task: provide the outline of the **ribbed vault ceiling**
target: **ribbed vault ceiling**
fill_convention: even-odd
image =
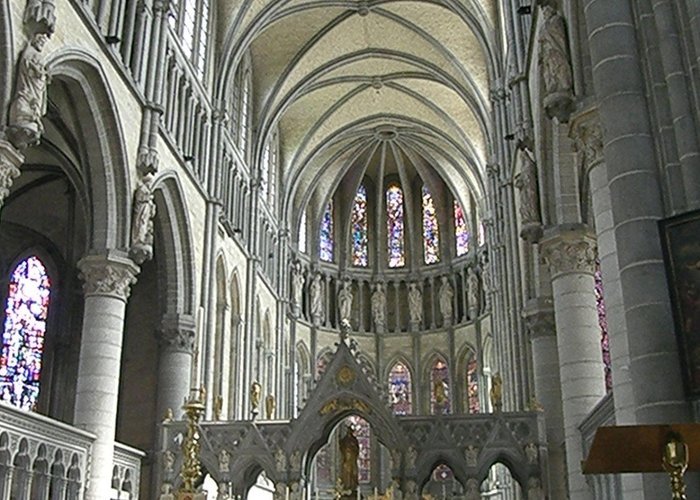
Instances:
[[[483,171],[490,144],[489,82],[494,78],[497,53],[495,0],[364,1],[350,0],[241,0],[219,4],[219,19],[229,19],[228,26],[220,26],[227,34],[220,46],[222,85],[228,85],[246,51],[250,51],[253,63],[253,92],[257,158],[272,130],[279,129],[284,209],[294,225],[302,208],[310,204],[310,210],[319,211],[350,169],[361,167],[385,141],[420,172],[423,164],[431,166],[460,197],[470,189],[479,199],[483,194]]]

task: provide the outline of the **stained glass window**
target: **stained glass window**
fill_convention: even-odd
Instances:
[[[370,472],[371,467],[370,426],[368,422],[358,416],[351,416],[346,419],[346,425],[351,427],[357,440],[359,445],[358,464],[358,474],[360,483],[369,483],[371,479]]]
[[[334,257],[333,219],[333,204],[332,199],[328,204],[322,218],[320,228],[320,260],[327,262],[332,262]]]
[[[431,384],[431,413],[435,415],[442,414],[447,414],[451,413],[449,377],[448,368],[447,364],[439,358],[434,364],[432,369],[430,378]]]
[[[478,364],[474,352],[468,357],[466,379],[467,387],[467,392],[468,412],[471,414],[480,412],[479,388],[478,385]]]
[[[261,162],[260,171],[260,189],[261,195],[263,200],[267,201],[269,194],[269,179],[271,159],[271,145],[269,140],[265,146]]]
[[[307,253],[307,212],[305,208],[302,215],[299,227],[298,238],[298,247],[300,252]]]
[[[387,231],[389,268],[395,268],[405,266],[404,235],[404,214],[403,193],[398,184],[391,184],[387,190],[386,194],[387,216]]]
[[[465,255],[469,249],[469,244],[470,236],[468,224],[464,212],[460,203],[455,199],[453,203],[454,214],[455,230],[456,250],[457,256]]]
[[[604,366],[604,372],[606,389],[609,393],[612,389],[612,378],[611,357],[609,345],[609,338],[603,287],[602,274],[599,262],[596,262],[596,270],[594,275],[595,285],[595,292],[598,318],[601,334],[601,347]]]
[[[352,216],[352,257],[353,265],[363,267],[368,266],[368,230],[367,207],[367,192],[364,185],[359,185],[353,205]]]
[[[332,485],[332,459],[330,445],[328,444],[320,449],[315,458],[316,476],[316,480],[317,484],[328,485]]]
[[[19,263],[11,274],[5,311],[2,352],[0,358],[0,399],[24,410],[33,410],[38,398],[44,340],[50,295],[51,284],[44,265],[38,257],[32,256]]]
[[[389,392],[391,400],[391,409],[395,415],[410,415],[412,411],[411,386],[411,376],[409,371],[403,363],[398,362],[392,368],[389,375]]]
[[[426,264],[431,264],[439,262],[440,258],[439,253],[439,228],[434,201],[428,187],[423,184],[422,191],[423,232],[424,250],[424,260]]]

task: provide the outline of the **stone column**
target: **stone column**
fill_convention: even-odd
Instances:
[[[185,398],[189,393],[190,388],[191,372],[196,330],[194,318],[186,315],[165,316],[161,326],[159,339],[160,347],[158,373],[158,392],[157,415],[163,417],[170,408],[178,421],[181,414],[181,407]]]
[[[552,297],[531,300],[526,306],[523,315],[528,329],[532,350],[535,397],[544,412],[547,438],[548,460],[549,469],[548,488],[550,498],[566,498],[566,459],[563,448],[564,438],[564,424],[562,406],[561,380],[559,370],[559,360]],[[535,411],[534,405],[530,404],[530,409]]]
[[[75,425],[96,435],[91,458],[91,466],[85,500],[103,500],[110,497],[115,432],[116,426],[121,355],[126,303],[139,269],[125,254],[110,252],[105,255],[89,255],[79,261],[80,276],[84,283],[85,299],[74,420]]]
[[[582,440],[578,428],[582,421],[602,398],[606,394],[604,380],[599,328],[594,290],[595,254],[596,250],[595,241],[582,225],[559,225],[547,231],[541,243],[542,253],[551,271],[561,383],[569,490],[570,500],[592,500],[592,493],[581,472],[582,450]]]
[[[0,139],[0,209],[2,208],[5,199],[9,194],[13,182],[20,174],[19,168],[24,161],[23,155],[8,142]]]

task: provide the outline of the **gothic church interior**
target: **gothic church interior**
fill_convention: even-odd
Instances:
[[[690,0],[0,0],[0,301],[3,313],[0,365],[0,500],[243,499],[259,500],[402,499],[594,500],[671,498],[669,478],[662,474],[584,474],[583,466],[600,427],[696,423],[700,415],[700,2]],[[687,473],[688,498],[700,498],[698,473]]]

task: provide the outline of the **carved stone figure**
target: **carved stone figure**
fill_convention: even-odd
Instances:
[[[502,410],[503,403],[502,398],[502,389],[503,381],[500,373],[495,373],[492,378],[492,386],[490,390],[490,398],[492,407],[495,413],[500,413]]]
[[[137,264],[141,264],[145,261],[151,259],[153,254],[153,240],[154,238],[153,219],[156,213],[156,206],[154,201],[153,188],[153,175],[149,173],[143,176],[135,192],[134,197],[132,217],[131,240],[131,244],[130,255]]]
[[[17,70],[17,77],[15,91],[9,110],[7,135],[13,145],[20,150],[32,145],[38,144],[44,129],[41,119],[46,112],[47,100],[47,89],[50,79],[41,53],[48,39],[48,34],[38,32],[31,37],[20,57]]]
[[[299,450],[294,450],[290,456],[289,459],[289,463],[292,470],[292,471],[296,471],[300,470],[301,466],[301,454]]]
[[[166,450],[163,454],[163,470],[166,477],[168,477],[172,474],[174,470],[174,466],[176,458],[174,452],[170,450]]]
[[[338,300],[340,317],[340,321],[344,323],[349,323],[350,321],[352,311],[353,295],[351,287],[350,282],[346,280],[341,287],[338,293]]]
[[[422,294],[416,283],[410,283],[409,286],[408,296],[409,314],[411,324],[418,325],[423,321],[423,311]]]
[[[479,449],[473,445],[469,445],[464,452],[465,460],[468,467],[475,467],[478,465],[478,461]]]
[[[219,452],[218,458],[219,472],[222,473],[226,473],[230,472],[230,454],[227,450],[223,449]]]
[[[391,454],[392,469],[400,469],[401,465],[401,461],[402,455],[400,450],[396,449],[392,449],[390,452]]]
[[[298,313],[301,309],[303,302],[303,291],[305,278],[301,263],[297,260],[294,264],[292,276],[292,302],[293,310]]]
[[[481,500],[480,485],[479,480],[472,478],[467,480],[465,495],[465,500]]]
[[[342,486],[344,490],[349,490],[354,493],[357,489],[359,483],[358,468],[357,462],[359,454],[359,443],[353,432],[352,428],[348,425],[345,436],[340,439],[339,446],[341,459],[340,478],[342,482]]]
[[[520,190],[520,199],[519,210],[522,228],[520,234],[523,239],[535,243],[541,234],[541,219],[539,207],[539,195],[537,171],[537,167],[531,152],[525,148],[521,148],[520,155],[523,160],[521,163],[521,170],[516,179],[515,186]]]
[[[384,331],[386,324],[386,295],[384,290],[384,286],[382,282],[375,283],[375,290],[372,295],[371,300],[371,305],[372,317],[377,331]]]
[[[447,326],[452,324],[453,316],[453,301],[454,291],[446,275],[441,278],[441,285],[439,291],[439,303],[440,309],[443,319],[444,325]]]
[[[416,500],[420,497],[417,492],[417,487],[416,482],[412,480],[408,480],[405,484],[405,489],[404,500]]]
[[[490,263],[489,262],[486,253],[483,253],[480,259],[481,281],[484,297],[484,305],[487,311],[490,309],[491,294],[493,290],[493,285],[491,275]]]
[[[268,420],[272,419],[276,406],[276,401],[274,395],[270,394],[268,394],[265,401],[265,405],[266,417]]]
[[[286,470],[287,464],[287,459],[285,454],[283,450],[281,449],[277,449],[275,456],[276,467],[278,472],[283,472]]]
[[[407,449],[406,456],[406,468],[410,470],[415,468],[417,457],[417,451],[415,447],[411,446]]]
[[[289,500],[301,500],[303,492],[303,491],[300,486],[299,482],[294,482],[290,483],[289,492]]]
[[[313,324],[316,326],[320,325],[322,321],[324,312],[323,307],[322,288],[321,277],[320,273],[316,273],[310,285],[310,293],[311,309],[310,311]]]
[[[287,491],[287,486],[284,482],[278,482],[275,484],[275,488],[273,496],[274,500],[285,500]]]
[[[250,396],[251,412],[255,415],[257,415],[261,399],[262,388],[260,384],[256,381],[254,381],[251,386],[250,392]]]
[[[527,500],[544,500],[545,498],[544,491],[542,487],[540,479],[532,476],[528,481]]]
[[[568,44],[565,21],[562,15],[551,6],[546,5],[541,8],[542,21],[539,36],[539,63],[544,84],[544,99],[543,103],[547,114],[550,118],[557,117],[561,123],[567,122],[570,114],[573,110],[573,75],[569,57]]]
[[[532,465],[537,463],[539,454],[538,449],[536,444],[532,443],[528,443],[524,448],[524,450],[527,461],[528,464]]]
[[[2,207],[4,200],[9,194],[14,180],[19,177],[21,172],[19,168],[24,161],[24,157],[19,152],[12,144],[7,141],[0,139],[0,207]]]
[[[474,267],[473,266],[468,268],[467,275],[467,285],[468,313],[469,319],[475,319],[478,315],[480,306],[479,283],[479,278]]]

